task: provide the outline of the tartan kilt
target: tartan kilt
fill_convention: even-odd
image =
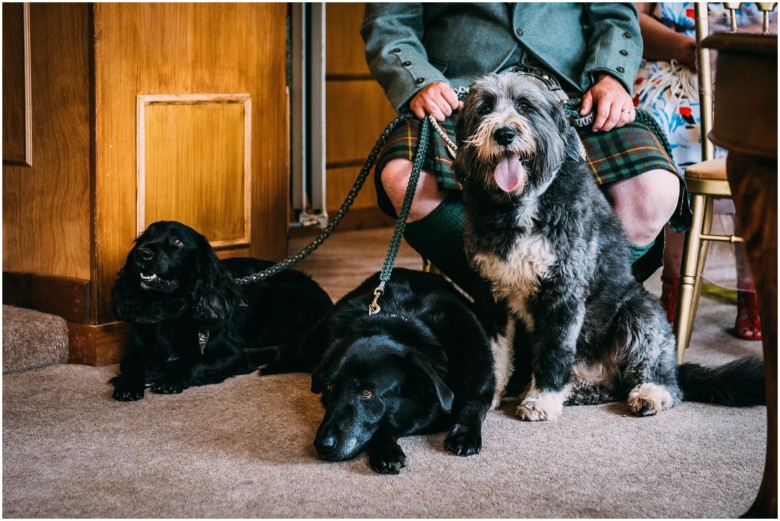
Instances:
[[[663,169],[677,174],[680,179],[681,187],[678,208],[670,223],[676,231],[685,231],[690,225],[690,211],[687,201],[687,193],[682,176],[651,129],[642,123],[636,121],[608,132],[594,133],[590,127],[576,128],[586,152],[587,163],[597,183],[603,185],[634,177],[654,169]],[[413,161],[417,146],[420,121],[410,117],[402,123],[389,135],[377,161],[376,172],[376,182],[379,204],[383,211],[395,217],[395,213],[385,194],[380,181],[381,171],[390,160],[402,158]],[[435,175],[440,190],[461,190],[462,186],[452,168],[452,158],[442,137],[431,128],[428,150],[422,168]],[[449,116],[440,126],[445,130],[451,139],[455,140],[455,119]]]

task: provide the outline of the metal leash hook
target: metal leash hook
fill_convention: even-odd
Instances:
[[[372,302],[368,307],[368,311],[369,315],[374,315],[378,313],[382,309],[378,304],[378,298],[384,294],[385,281],[381,281],[380,283],[374,291],[374,298]]]

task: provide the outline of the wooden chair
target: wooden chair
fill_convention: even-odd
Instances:
[[[709,33],[706,2],[697,2],[695,6],[697,51],[699,74],[702,150],[703,161],[687,168],[684,175],[688,191],[691,195],[691,206],[693,213],[692,225],[686,236],[683,252],[680,283],[674,329],[677,340],[678,361],[682,363],[685,351],[689,344],[701,289],[702,274],[710,241],[718,241],[734,243],[744,241],[735,235],[715,235],[711,233],[714,198],[732,198],[726,171],[726,159],[714,159],[714,146],[708,137],[712,127],[713,111],[712,74],[709,50],[698,45]],[[764,31],[768,33],[768,12],[774,8],[774,4],[760,4],[765,13]],[[732,32],[737,30],[734,12],[741,3],[726,3],[726,7],[732,10]]]

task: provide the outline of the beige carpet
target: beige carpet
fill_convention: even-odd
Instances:
[[[57,365],[3,376],[3,517],[198,518],[389,518],[601,518],[732,518],[750,507],[762,478],[766,429],[766,408],[731,409],[687,402],[654,418],[631,418],[622,404],[567,408],[559,420],[538,424],[519,422],[505,409],[490,413],[484,425],[482,454],[465,459],[442,450],[443,434],[402,438],[401,443],[409,463],[399,476],[378,476],[369,469],[365,455],[341,464],[318,461],[311,443],[322,413],[317,397],[309,392],[308,375],[240,376],[218,385],[190,389],[173,396],[148,395],[143,401],[128,404],[112,401],[109,380],[117,366],[98,368],[73,365]],[[300,265],[319,279],[336,298],[381,265],[389,235],[386,230],[340,233]],[[734,306],[703,299],[688,360],[721,362],[742,355],[759,353],[759,344],[735,340],[726,330],[733,324]],[[416,257],[405,249],[398,265],[420,267]]]

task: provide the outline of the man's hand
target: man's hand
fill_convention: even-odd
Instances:
[[[456,92],[447,84],[443,82],[436,82],[426,86],[417,93],[410,101],[410,108],[415,115],[421,120],[428,114],[432,115],[436,120],[440,122],[444,121],[446,117],[451,115],[454,110],[458,110],[462,108],[463,102],[459,100]]]
[[[621,127],[635,120],[635,109],[630,95],[618,80],[607,74],[602,74],[597,81],[585,94],[582,99],[580,115],[587,115],[595,107],[595,115],[594,122],[592,127],[593,131],[606,131]]]

